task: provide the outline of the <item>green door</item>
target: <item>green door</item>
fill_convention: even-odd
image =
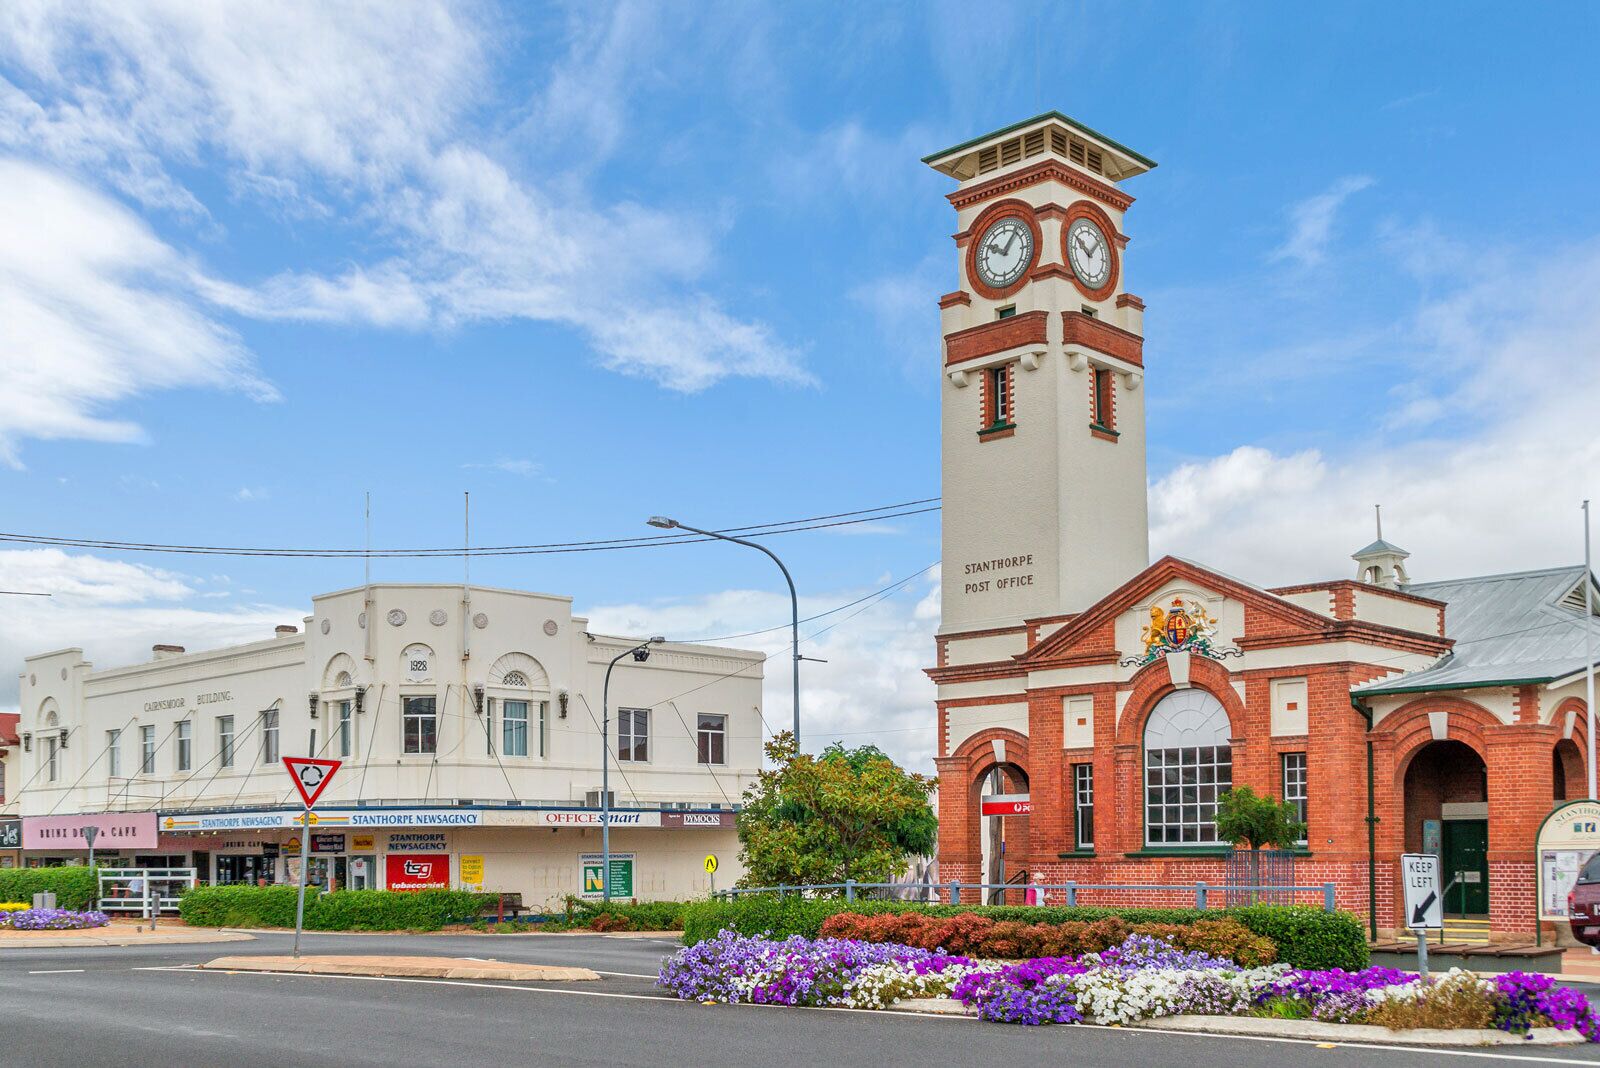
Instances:
[[[1447,884],[1454,878],[1456,883],[1445,896],[1445,912],[1459,915],[1487,915],[1489,908],[1487,849],[1487,820],[1450,820],[1443,823],[1443,864],[1442,879]]]

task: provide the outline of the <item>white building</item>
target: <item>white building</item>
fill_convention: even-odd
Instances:
[[[22,819],[23,864],[83,859],[82,826],[98,825],[97,853],[142,865],[194,866],[215,882],[285,881],[297,873],[299,804],[280,757],[310,754],[344,761],[318,805],[310,873],[349,887],[479,886],[488,891],[520,892],[531,907],[595,889],[592,854],[599,853],[602,693],[608,665],[619,656],[609,686],[614,896],[647,899],[691,896],[709,889],[703,858],[716,853],[724,882],[739,877],[733,811],[761,763],[761,654],[688,644],[654,644],[643,663],[628,653],[643,640],[592,634],[567,597],[461,585],[380,584],[316,596],[302,631],[285,625],[261,642],[199,652],[158,645],[149,663],[97,670],[74,648],[28,657],[21,681],[20,751],[12,750],[4,814]]]

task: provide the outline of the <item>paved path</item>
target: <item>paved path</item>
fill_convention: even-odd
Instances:
[[[587,935],[570,937],[334,935],[306,934],[302,951],[311,954],[432,954],[594,967],[603,978],[587,983],[519,983],[413,978],[357,978],[202,971],[194,966],[217,955],[205,946],[80,947],[0,952],[0,983],[6,991],[4,1051],[26,1050],[26,1060],[0,1061],[50,1068],[145,1061],[170,1065],[226,1064],[230,1068],[345,1065],[393,1068],[396,1064],[485,1063],[504,1068],[520,1065],[647,1066],[871,1066],[899,1064],[1070,1064],[1077,1068],[1275,1068],[1303,1063],[1314,1068],[1478,1068],[1600,1064],[1600,1052],[1591,1049],[1409,1050],[1180,1034],[1157,1030],[1077,1027],[1018,1028],[947,1017],[748,1006],[705,1006],[665,998],[653,985],[653,974],[671,942]],[[288,953],[289,936],[265,934],[236,948],[238,955]]]

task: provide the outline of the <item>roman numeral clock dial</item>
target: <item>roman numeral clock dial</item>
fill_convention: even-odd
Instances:
[[[999,220],[989,227],[982,236],[976,259],[977,272],[984,283],[994,289],[1006,289],[1018,281],[1030,266],[1034,257],[1034,241],[1032,229],[1023,219],[1012,217]]]
[[[1080,218],[1073,221],[1067,234],[1067,251],[1071,267],[1082,284],[1090,289],[1099,289],[1105,286],[1111,275],[1111,256],[1105,235],[1091,219]]]

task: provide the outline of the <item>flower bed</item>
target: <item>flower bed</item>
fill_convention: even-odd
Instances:
[[[1486,979],[1457,969],[1423,982],[1417,975],[1386,968],[1307,970],[1280,964],[1248,967],[1222,956],[1174,946],[1171,939],[1138,933],[1103,951],[1009,963],[977,960],[931,948],[844,938],[771,938],[727,932],[678,952],[663,964],[658,983],[681,998],[706,1002],[881,1008],[905,998],[953,998],[984,1020],[1030,1025],[1087,1022],[1117,1025],[1171,1015],[1251,1016],[1371,1024],[1395,1028],[1494,1028],[1520,1035],[1540,1026],[1575,1031],[1590,1041],[1600,1041],[1600,1022],[1584,995],[1545,976],[1517,973]]]
[[[108,925],[110,921],[106,913],[98,911],[78,911],[67,909],[42,909],[25,908],[0,912],[0,929],[25,930],[61,930],[95,928]]]

